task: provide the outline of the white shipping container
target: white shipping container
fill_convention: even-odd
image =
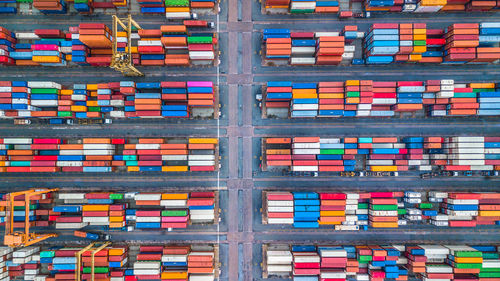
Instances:
[[[293,143],[292,146],[292,148],[297,149],[295,148],[302,149],[315,149],[313,148],[319,149],[320,147],[320,143]]]
[[[140,40],[137,42],[138,46],[163,46],[161,41],[159,40]]]
[[[170,207],[187,207],[187,200],[183,200],[180,199],[176,200],[161,200],[160,203],[161,206]]]
[[[340,33],[338,32],[315,32],[315,37],[317,38],[325,36],[329,37],[332,36],[340,36]]]
[[[34,81],[28,81],[28,87],[31,88],[55,88],[60,90],[62,88],[61,84],[60,84],[53,82]]]
[[[294,205],[293,201],[276,201],[272,200],[274,201],[268,201],[267,204],[270,207],[289,207]]]
[[[141,216],[137,216],[136,218],[136,222],[161,222],[161,217],[149,217]]]
[[[188,156],[186,155],[162,155],[162,160],[168,160],[166,161],[171,160],[169,161],[176,160],[187,160],[188,158]]]
[[[125,118],[125,114],[124,111],[111,111],[110,113],[110,117],[115,118]]]
[[[33,32],[16,32],[15,35],[17,40],[37,40],[41,38]]]
[[[292,166],[292,171],[304,171],[317,172],[319,170],[318,166]]]
[[[213,60],[215,57],[214,52],[212,51],[189,51],[189,58],[193,60]]]
[[[83,222],[87,222],[91,224],[89,225],[104,225],[109,224],[109,217],[84,217],[82,218]]]
[[[190,12],[166,12],[166,18],[169,19],[190,19],[191,17],[191,16]]]
[[[320,149],[294,149],[293,152],[293,154],[320,154]]]
[[[147,262],[137,261],[136,263],[135,261],[133,267],[135,272],[136,269],[146,269],[159,270],[161,267],[161,263],[159,262]],[[147,275],[149,274],[144,274]]]
[[[154,150],[162,149],[161,148],[161,144],[135,144],[136,149]]]
[[[293,212],[293,207],[268,207],[267,210],[270,213],[276,212],[283,213],[289,213]]]
[[[315,52],[315,47],[292,47],[292,55],[310,55],[312,56]]]
[[[84,227],[88,225],[88,223],[80,222],[82,223],[56,223],[56,229],[79,229]]]
[[[267,270],[268,274],[277,274],[288,273],[292,271],[292,266],[290,265],[272,265],[268,264],[267,266]]]
[[[315,57],[291,57],[290,60],[290,64],[293,65],[313,65],[317,62],[316,61]]]
[[[83,162],[81,161],[57,161],[56,164],[57,167],[79,167],[83,166]]]
[[[33,106],[46,107],[53,107],[58,106],[58,100],[30,100],[30,104]]]
[[[188,160],[188,166],[213,166],[215,165],[215,161],[198,161]]]
[[[150,194],[144,193],[140,194],[136,194],[135,196],[135,200],[138,201],[143,201],[141,200],[148,201],[154,201],[161,200],[161,193],[152,193]]]

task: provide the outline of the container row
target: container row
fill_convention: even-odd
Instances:
[[[28,211],[25,207],[24,196],[14,196],[13,226],[20,229],[24,228],[27,214],[30,227],[37,227],[41,229],[64,229],[77,230],[90,227],[104,230],[131,231],[138,229],[161,229],[186,228],[191,225],[200,225],[213,224],[218,218],[217,204],[218,193],[213,191],[204,192],[168,192],[156,193],[134,192],[91,192],[87,193],[65,192],[49,193],[31,197]],[[3,219],[6,215],[7,210],[1,210],[0,215]],[[2,200],[7,200],[4,194]]]
[[[29,4],[38,11],[44,14],[59,14],[63,15],[72,14],[75,12],[87,15],[102,13],[99,11],[93,11],[96,9],[107,11],[111,11],[117,9],[122,10],[127,8],[130,3],[126,0],[116,0],[108,2],[104,2],[92,0],[0,0],[0,14],[30,14],[33,10],[27,9],[23,6],[17,7],[21,4]],[[218,0],[162,0],[160,1],[138,1],[140,8],[140,12],[146,14],[164,14],[167,19],[186,19],[197,18],[197,12],[213,14],[218,12]]]
[[[482,225],[500,225],[500,193],[458,193],[437,191],[421,192],[412,191],[398,192],[309,192],[269,191],[263,193],[263,222],[267,224],[289,224],[296,228],[312,228],[325,227],[336,230],[367,230],[371,228],[395,228],[408,225],[415,227],[423,225],[432,225],[442,227],[474,227]]]
[[[0,63],[5,65],[56,66],[78,65],[87,66],[109,66],[112,59],[112,49],[113,41],[111,29],[105,24],[99,23],[83,23],[78,26],[69,28],[69,32],[56,29],[38,29],[31,32],[12,32],[0,26]],[[215,61],[217,45],[217,34],[211,30],[213,24],[205,21],[195,20],[186,20],[181,24],[162,25],[159,29],[141,29],[131,34],[132,42],[128,42],[127,33],[118,31],[117,36],[117,51],[125,52],[130,47],[132,52],[132,60],[135,65],[154,66],[165,66],[212,65]]]
[[[500,6],[499,1],[491,0],[409,0],[404,1],[400,0],[366,0],[362,1],[348,1],[353,5],[360,4],[360,11],[365,11],[364,16],[369,17],[371,13],[380,12],[427,13],[443,12],[486,11],[497,11]],[[359,17],[363,15],[362,13],[357,14],[353,13],[352,6],[341,9],[339,7],[339,1],[335,0],[264,0],[263,4],[266,13],[289,13],[293,14],[316,13],[337,13],[342,18],[355,16]]]
[[[67,280],[105,280],[116,281],[157,280],[212,281],[219,275],[218,252],[218,246],[207,244],[180,245],[173,244],[163,245],[159,244],[151,245],[130,245],[115,243],[110,243],[99,249],[100,243],[87,249],[80,245],[54,246],[33,246],[17,249],[6,247],[0,247],[0,256],[2,260],[0,280],[14,280],[19,279],[44,281]]]
[[[132,81],[126,81],[92,84],[76,84],[66,87],[58,83],[45,81],[0,81],[0,118],[52,118],[51,123],[62,123],[62,119],[99,118],[191,118],[195,117],[213,118],[217,108],[216,103],[218,92],[211,81],[198,81],[176,82],[168,81],[144,83],[136,83]]]
[[[263,246],[264,266],[264,277],[277,276],[288,276],[297,281],[368,280],[372,281],[379,280],[425,280],[429,281],[436,280],[495,280],[500,277],[500,259],[497,245],[409,245],[333,245],[293,245],[267,244]]]
[[[365,32],[358,32],[358,26],[345,26],[341,32],[293,32],[289,29],[263,29],[263,53],[266,64],[315,65],[327,65],[413,63],[473,64],[486,63],[498,63],[500,56],[500,23],[496,22],[486,23],[453,24],[444,29],[428,29],[426,23],[375,23]],[[356,47],[362,47],[361,53],[356,51]],[[362,39],[362,43],[355,40]]]
[[[39,138],[0,138],[0,172],[133,172],[186,172],[215,171],[218,167],[218,139],[214,138],[140,138],[136,139],[114,138],[53,139]]]
[[[392,81],[350,80],[337,82],[299,83],[288,81],[278,81],[268,82],[263,91],[263,97],[262,108],[264,117],[298,118],[313,117],[390,117],[401,116],[406,113],[413,115],[434,117],[445,116],[500,116],[500,84],[492,82],[480,83],[461,83],[449,79],[447,80],[408,81]]]
[[[325,172],[364,171],[380,172],[421,171],[487,171],[500,170],[500,137],[487,137],[476,136],[472,137],[348,137],[344,138],[326,137],[262,138],[262,167],[264,171],[269,170],[289,169],[292,171]]]

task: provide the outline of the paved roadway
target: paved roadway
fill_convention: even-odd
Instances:
[[[221,243],[222,280],[250,281],[260,279],[261,244],[273,241],[304,243],[315,241],[329,243],[362,243],[366,241],[376,242],[379,237],[397,242],[406,241],[431,241],[462,242],[473,237],[475,242],[500,242],[499,231],[484,228],[479,230],[445,229],[437,231],[419,228],[400,230],[334,233],[325,230],[317,231],[285,229],[264,226],[260,223],[261,191],[270,189],[361,190],[411,189],[474,190],[492,191],[498,188],[500,181],[483,178],[450,178],[423,180],[412,174],[394,178],[343,178],[323,176],[318,178],[285,177],[278,173],[260,172],[260,138],[265,136],[318,135],[350,136],[355,135],[439,135],[446,134],[469,135],[494,135],[500,132],[499,118],[481,119],[477,118],[443,119],[322,120],[316,121],[262,119],[254,96],[267,80],[322,81],[337,81],[345,79],[375,79],[379,80],[449,78],[466,81],[498,80],[500,70],[499,66],[449,66],[411,65],[332,67],[264,67],[260,54],[262,28],[290,28],[307,31],[331,30],[339,31],[344,24],[358,24],[362,30],[374,22],[428,22],[430,27],[441,27],[453,22],[499,21],[499,13],[468,13],[466,18],[461,14],[416,15],[396,14],[377,15],[373,18],[342,21],[328,15],[262,15],[257,0],[222,0],[219,20],[221,59],[220,67],[139,67],[146,75],[133,81],[178,80],[188,79],[220,81],[222,113],[220,120],[120,120],[109,126],[66,126],[31,128],[13,126],[7,122],[0,122],[0,136],[131,136],[221,136],[221,173],[184,174],[180,173],[168,174],[152,173],[127,174],[1,175],[0,191],[44,186],[83,190],[108,189],[157,191],[168,188],[181,190],[205,188],[221,189],[222,221],[217,234],[213,226],[185,231],[164,232],[159,235],[155,232],[113,233],[113,240],[138,242],[165,241],[190,241],[200,243]],[[1,68],[0,79],[19,79],[54,80],[66,83],[78,81],[92,82],[122,80],[120,74],[104,68]],[[0,25],[11,29],[60,28],[76,25],[82,21],[109,22],[109,16],[75,17],[62,19],[57,16],[37,17],[23,16],[7,17],[0,19]],[[166,22],[161,16],[139,15],[134,18],[145,28],[153,28]],[[205,20],[218,21],[216,16],[201,16]]]

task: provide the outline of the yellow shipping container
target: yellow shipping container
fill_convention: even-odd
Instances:
[[[468,85],[472,88],[495,88],[495,83],[471,83]]]
[[[137,166],[128,166],[127,169],[128,172],[139,172],[139,167]]]
[[[109,217],[110,222],[123,222],[123,217],[117,217],[113,216],[115,217]]]
[[[85,112],[87,111],[87,107],[85,106],[71,106],[71,111],[76,112]]]
[[[341,223],[341,221],[329,222],[319,221],[319,223],[318,221],[319,225],[340,225]]]
[[[122,32],[118,31],[117,33],[117,37],[127,37],[127,32],[123,31]]]
[[[98,103],[98,101],[94,100],[93,101],[89,101],[85,102],[87,103],[87,106],[99,106]]]
[[[479,211],[479,216],[500,216],[500,211],[492,210],[482,210],[484,211]]]
[[[124,248],[111,248],[113,249],[109,249],[108,254],[111,256],[120,256],[124,254],[125,253]]]
[[[187,172],[188,170],[188,166],[162,166],[162,171],[165,172]]]
[[[319,94],[319,98],[322,99],[342,99],[344,98],[344,94],[342,93],[336,93],[334,94],[331,93],[327,94]]]
[[[190,8],[188,7],[166,7],[165,10],[167,13],[170,12],[174,13],[181,12],[190,12]]]
[[[413,29],[413,34],[416,35],[414,34],[419,35],[426,35],[427,33],[427,29],[426,29],[420,28],[422,29]]]
[[[316,89],[293,89],[292,92],[294,94],[315,94],[317,93]]]
[[[360,85],[360,81],[358,80],[346,80],[345,82],[345,86],[358,86]]]
[[[87,84],[87,90],[96,91],[98,90],[98,84]]]
[[[109,211],[109,205],[83,205],[82,207],[82,211]]]
[[[413,40],[426,40],[427,38],[426,34],[414,34],[413,36]]]
[[[481,257],[454,257],[454,261],[457,263],[481,263],[483,262],[483,258]]]
[[[125,222],[113,222],[109,224],[109,227],[112,228],[120,228],[125,226]]]
[[[416,53],[423,53],[427,51],[427,47],[425,46],[413,46],[413,52]]]
[[[62,89],[60,92],[61,95],[71,95],[73,94],[73,90],[67,89]]]
[[[135,46],[134,45],[131,49],[131,52],[134,53],[138,53],[138,48]],[[128,47],[125,48],[128,53]]]
[[[9,165],[6,165],[9,163],[6,161],[0,161],[0,165],[1,167],[5,167]]]
[[[326,216],[345,216],[345,211],[320,211],[320,215],[321,217]]]
[[[161,279],[187,279],[188,277],[188,273],[186,272],[162,272],[161,275]]]
[[[409,57],[409,61],[420,61],[422,59],[422,55],[420,54],[411,54]]]
[[[218,143],[218,139],[216,138],[190,138],[189,141],[189,143],[194,144],[216,144]]]
[[[358,97],[349,97],[347,98],[346,99],[346,104],[356,104],[360,103],[360,98]]]
[[[36,62],[45,63],[59,63],[61,62],[61,58],[58,56],[32,56],[32,61]]]
[[[177,200],[188,199],[188,194],[186,193],[169,193],[167,194],[162,194],[161,200]]]
[[[65,56],[66,61],[72,61],[72,55],[69,54]]]
[[[375,228],[398,228],[398,223],[396,222],[373,222],[369,225]]]
[[[397,166],[370,166],[370,170],[373,171],[379,172],[388,171],[397,171]]]
[[[443,6],[447,4],[447,0],[421,0],[420,3],[420,5],[425,6]]]
[[[293,93],[293,99],[315,99],[317,98],[317,94],[315,93],[306,94],[304,93]]]

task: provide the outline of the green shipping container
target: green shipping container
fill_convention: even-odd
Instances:
[[[371,205],[370,209],[380,211],[391,211],[398,210],[398,206],[396,205]]]
[[[126,161],[132,161],[137,160],[137,156],[135,155],[123,155],[123,160]]]
[[[197,43],[208,44],[213,42],[213,38],[212,37],[204,36],[190,36],[192,37],[188,37],[187,40],[188,44],[195,44]]]
[[[54,88],[32,88],[31,90],[31,94],[58,94],[59,92],[59,90]]]
[[[138,166],[138,161],[126,161],[126,166]]]
[[[482,257],[482,252],[478,251],[458,251],[454,253],[454,256],[459,257]]]
[[[46,258],[55,257],[55,251],[41,251],[40,253],[40,257],[42,258]]]
[[[166,210],[161,212],[161,216],[171,216],[169,217],[176,216],[187,216],[187,211],[185,210]]]
[[[107,267],[95,267],[95,268],[94,272],[97,273],[107,273],[109,272],[109,268]],[[86,274],[90,274],[91,272],[91,267],[84,267],[83,269],[83,273]]]
[[[190,1],[188,0],[165,0],[165,5],[168,7],[189,7],[190,5]]]
[[[122,194],[110,194],[109,199],[118,200],[119,200],[123,199],[124,195]]]
[[[340,155],[344,154],[344,149],[321,149],[320,152],[320,154],[333,154]]]
[[[420,209],[431,209],[432,207],[432,203],[421,203],[419,206]]]
[[[346,96],[349,97],[360,97],[360,92],[354,92],[350,91],[346,93]]]
[[[58,117],[72,117],[72,112],[68,111],[59,111],[58,113]]]

